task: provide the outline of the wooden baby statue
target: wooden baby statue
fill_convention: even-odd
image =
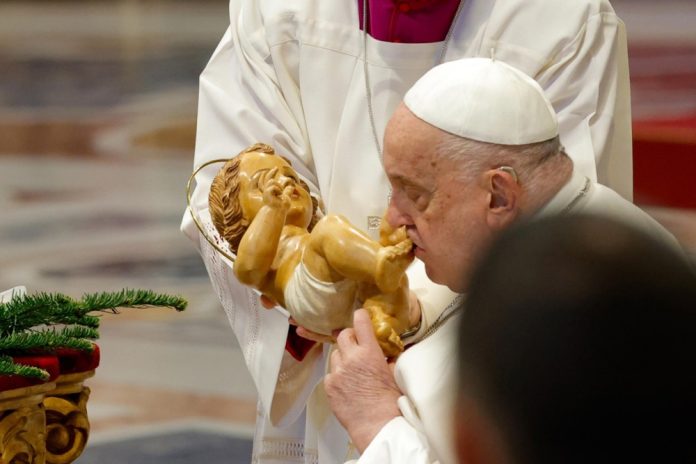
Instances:
[[[269,145],[255,144],[224,164],[213,181],[209,196],[209,208],[214,226],[236,254],[234,272],[240,282],[255,288],[287,309],[298,324],[316,333],[330,335],[334,330],[352,326],[353,311],[360,306],[366,308],[370,314],[377,338],[386,356],[394,357],[404,350],[400,335],[409,329],[409,290],[405,270],[413,259],[412,245],[403,228],[395,231],[384,228],[380,231],[382,245],[354,227],[342,216],[332,214],[318,219],[316,201],[310,195],[308,187],[297,175],[288,162],[276,154]]]

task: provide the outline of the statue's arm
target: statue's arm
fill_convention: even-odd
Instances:
[[[234,266],[234,272],[240,282],[258,289],[263,287],[276,255],[289,206],[289,198],[281,189],[280,185],[274,183],[264,190],[264,204],[254,218],[243,236],[237,251],[236,260]]]

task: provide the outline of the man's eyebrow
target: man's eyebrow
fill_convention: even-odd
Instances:
[[[397,182],[401,184],[406,187],[410,187],[419,189],[428,192],[431,190],[424,185],[419,183],[415,180],[397,174],[397,175],[390,176],[392,180]]]

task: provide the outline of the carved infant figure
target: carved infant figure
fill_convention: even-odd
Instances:
[[[351,326],[354,308],[365,307],[370,314],[377,338],[386,356],[394,357],[404,350],[400,335],[409,329],[409,290],[405,270],[413,259],[412,243],[407,237],[404,229],[390,230],[384,221],[379,244],[354,227],[342,216],[332,214],[318,219],[316,201],[310,195],[308,187],[297,175],[288,162],[276,154],[269,145],[255,144],[224,164],[213,181],[209,197],[209,207],[214,226],[236,254],[234,272],[240,282],[255,288],[287,309],[298,324],[317,333],[328,335],[334,330]]]

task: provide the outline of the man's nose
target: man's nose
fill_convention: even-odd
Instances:
[[[389,202],[385,218],[392,228],[396,229],[401,226],[408,226],[413,224],[413,223],[410,217],[399,209],[393,197],[392,197]]]

